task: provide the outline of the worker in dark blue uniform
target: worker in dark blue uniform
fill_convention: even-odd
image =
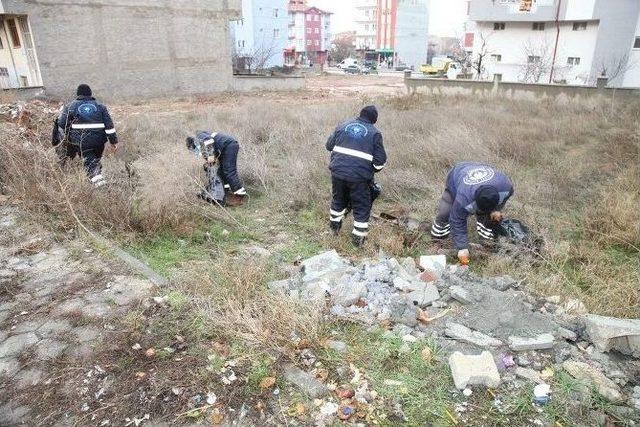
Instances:
[[[190,150],[199,152],[206,159],[205,169],[208,179],[207,187],[199,196],[210,202],[228,206],[236,206],[245,204],[247,193],[238,174],[237,161],[239,150],[239,142],[230,135],[218,132],[202,131],[197,131],[195,137],[187,137],[187,145]],[[225,196],[221,201],[214,190],[218,180],[223,183]]]
[[[476,226],[477,233],[482,239],[491,240],[495,238],[494,228],[502,221],[502,211],[507,201],[514,193],[513,185],[510,179],[503,173],[490,166],[473,162],[462,162],[455,165],[447,175],[446,187],[439,203],[437,216],[433,222],[431,230],[432,238],[443,239],[453,234],[454,245],[458,251],[458,257],[461,264],[465,265],[469,263],[469,243],[467,225],[468,216],[475,214],[477,219]]]
[[[331,152],[330,167],[332,178],[332,199],[330,211],[330,228],[336,235],[340,230],[349,206],[353,209],[354,225],[352,232],[352,240],[355,246],[361,246],[365,241],[369,228],[369,220],[374,196],[375,186],[373,181],[374,173],[381,171],[385,166],[387,158],[383,143],[382,133],[374,126],[378,118],[378,112],[375,106],[366,106],[361,111],[359,117],[340,124],[329,138],[326,144],[326,149]]]
[[[77,99],[64,107],[57,121],[61,137],[55,143],[63,140],[67,141],[65,157],[72,158],[79,156],[83,159],[85,169],[92,183],[98,188],[106,183],[101,171],[101,160],[107,140],[115,151],[118,146],[118,139],[113,122],[106,107],[96,101],[89,86],[85,84],[80,84],[77,89]]]

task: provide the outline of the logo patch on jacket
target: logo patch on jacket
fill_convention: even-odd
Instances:
[[[90,119],[92,115],[96,113],[97,112],[97,108],[95,104],[91,103],[82,103],[77,109],[79,115],[86,119]]]
[[[468,185],[474,185],[486,182],[493,178],[495,174],[495,172],[492,168],[481,166],[472,169],[468,171],[463,179],[463,182]]]
[[[344,129],[346,133],[350,136],[355,139],[360,139],[365,137],[368,133],[368,132],[367,128],[363,125],[359,123],[350,123]]]

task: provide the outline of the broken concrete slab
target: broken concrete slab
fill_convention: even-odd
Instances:
[[[33,332],[29,332],[24,334],[14,335],[6,339],[0,346],[0,359],[8,356],[14,356],[18,355],[28,347],[38,342],[38,338]]]
[[[424,307],[439,299],[440,297],[437,287],[433,284],[429,283],[422,283],[421,289],[417,289],[411,292],[406,296],[409,301],[415,305],[420,307]]]
[[[290,365],[285,366],[284,372],[284,376],[287,381],[291,383],[308,396],[312,398],[320,398],[324,396],[329,392],[328,388],[311,374],[302,370],[294,365],[288,364]]]
[[[406,279],[398,276],[393,279],[393,284],[396,289],[407,292],[424,289],[424,283],[413,279]]]
[[[556,336],[558,337],[569,341],[573,341],[573,342],[577,340],[578,336],[575,332],[566,328],[560,327],[559,327],[556,332]]]
[[[580,300],[574,299],[569,299],[563,306],[565,313],[572,315],[583,315],[589,313],[586,307]]]
[[[430,270],[438,272],[444,270],[446,267],[446,255],[430,255],[426,256],[420,256],[419,261],[419,266],[425,270]]]
[[[533,369],[517,366],[514,371],[516,376],[518,377],[527,379],[535,383],[539,384],[544,382],[539,372]]]
[[[310,284],[325,279],[339,279],[350,267],[346,260],[341,257],[335,250],[331,250],[312,257],[302,262],[302,279],[305,284]]]
[[[412,304],[408,303],[405,297],[401,295],[395,294],[390,296],[389,300],[390,320],[394,322],[399,323],[412,327],[417,325],[418,308]]]
[[[349,283],[348,281],[342,281],[333,287],[330,291],[333,303],[347,307],[356,303],[361,298],[366,296],[367,292],[367,288],[364,282]]]
[[[447,324],[445,331],[445,335],[454,339],[481,347],[498,347],[503,345],[503,342],[495,338],[489,336],[477,331],[475,331],[461,324],[451,322]]]
[[[596,315],[590,314],[585,317],[586,332],[595,347],[600,351],[604,352],[612,350],[616,350],[624,354],[640,358],[640,319],[623,319]]]
[[[562,365],[565,370],[573,377],[579,380],[583,380],[595,387],[599,394],[613,402],[619,402],[624,399],[619,386],[594,367],[583,362],[567,360]]]
[[[500,383],[500,376],[493,357],[490,352],[484,351],[479,355],[466,355],[456,351],[449,358],[449,364],[455,385],[460,391],[470,385],[481,385],[492,388],[497,387]]]
[[[554,341],[554,335],[546,333],[545,334],[541,334],[534,337],[529,337],[509,336],[509,347],[514,351],[521,351],[538,350],[549,349],[553,347]]]
[[[500,276],[494,278],[489,282],[491,287],[499,291],[505,291],[510,288],[517,284],[517,281],[509,276]]]
[[[460,302],[464,304],[469,304],[474,303],[470,292],[466,289],[458,285],[453,286],[449,287],[451,297]]]

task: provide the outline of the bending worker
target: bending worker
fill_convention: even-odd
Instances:
[[[187,146],[190,150],[194,150],[200,152],[207,162],[205,166],[208,178],[207,190],[203,191],[199,196],[206,201],[228,206],[238,206],[244,204],[247,194],[237,171],[237,161],[239,149],[239,143],[235,138],[227,134],[205,131],[197,131],[196,136],[187,138]],[[224,187],[224,191],[225,195],[223,200],[219,200],[219,196],[213,196],[215,185],[217,178],[221,181]],[[214,166],[217,164],[217,172]]]
[[[85,84],[80,84],[77,89],[77,99],[64,107],[58,119],[59,132],[67,141],[65,158],[73,158],[79,155],[83,160],[85,169],[91,181],[97,188],[106,183],[101,172],[101,160],[107,139],[115,151],[117,147],[118,141],[113,122],[106,107],[95,100],[92,96],[91,88]]]
[[[467,227],[467,219],[469,215],[475,214],[477,219],[476,228],[478,234],[482,239],[493,240],[495,236],[493,229],[503,220],[501,211],[509,198],[513,195],[514,190],[511,180],[503,173],[483,164],[470,162],[463,162],[455,165],[447,175],[446,187],[439,203],[437,215],[432,225],[431,236],[437,239],[443,239],[452,234],[455,247],[458,251],[458,257],[461,264],[465,265],[469,263],[469,243]]]
[[[378,114],[376,106],[366,106],[361,111],[359,117],[340,124],[329,138],[326,144],[326,149],[331,152],[330,168],[332,176],[332,199],[330,211],[330,228],[336,235],[340,230],[349,205],[353,209],[354,225],[352,232],[352,242],[357,246],[361,246],[364,242],[368,233],[370,213],[377,188],[373,181],[374,173],[380,171],[384,168],[387,158],[383,144],[382,133],[373,125],[377,122]]]

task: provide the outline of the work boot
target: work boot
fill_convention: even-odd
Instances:
[[[364,245],[366,238],[365,236],[358,236],[354,234],[352,234],[352,241],[353,245],[357,247],[361,247]]]
[[[341,229],[342,223],[342,221],[339,222],[335,221],[330,221],[330,228],[334,236],[337,236],[339,233]]]
[[[225,199],[226,206],[232,207],[236,207],[244,205],[246,202],[246,196],[234,194],[232,193],[228,193],[225,198]]]

